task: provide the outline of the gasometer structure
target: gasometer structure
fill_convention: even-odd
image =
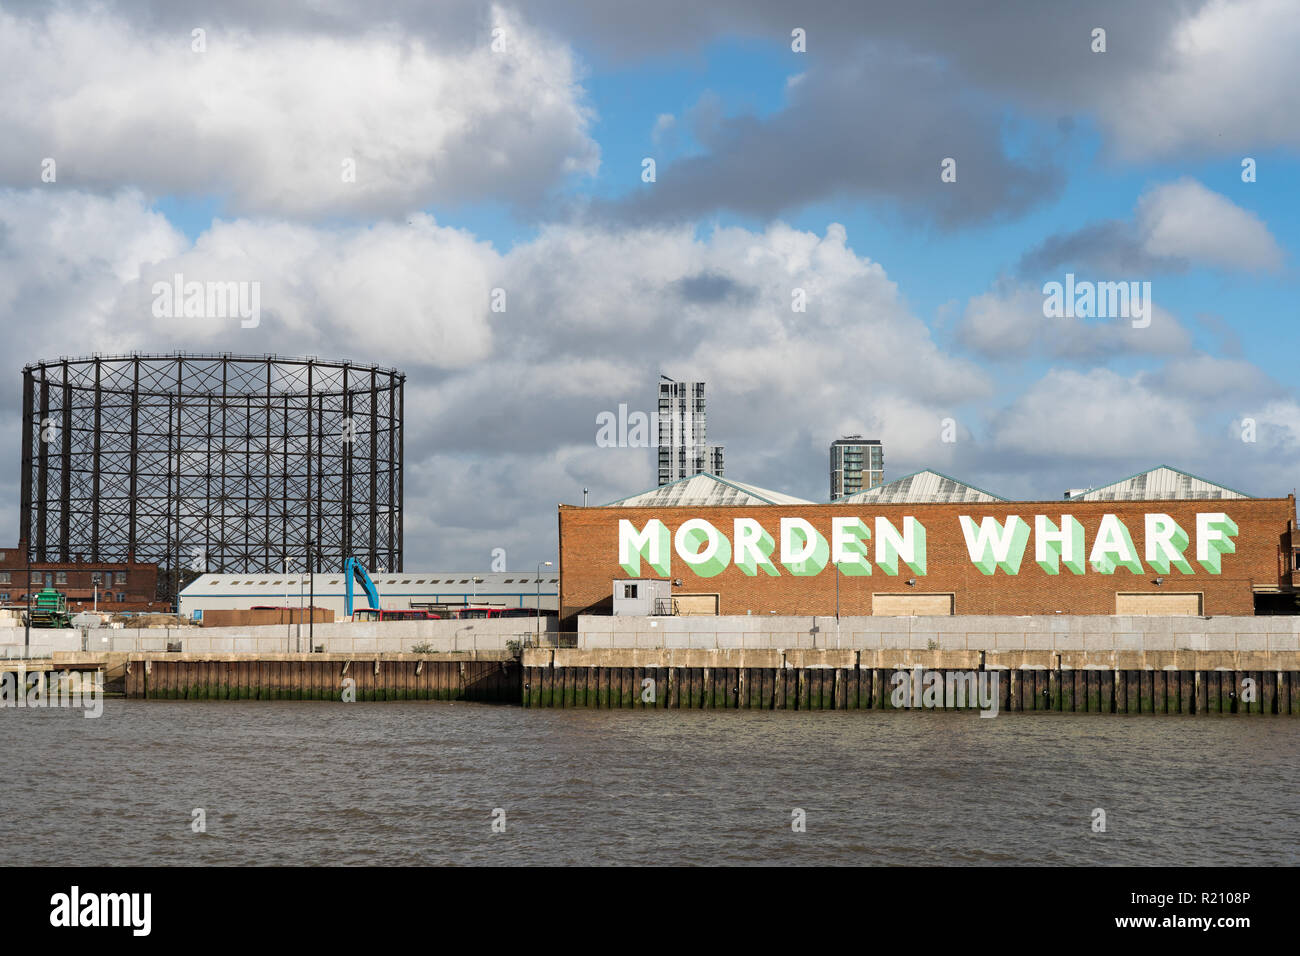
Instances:
[[[404,374],[392,368],[314,358],[177,353],[160,355],[132,354],[37,362],[23,368],[22,457],[20,538],[35,561],[143,561],[194,572],[282,572],[290,561],[296,570],[333,571],[353,556],[371,567],[402,569],[403,435]]]

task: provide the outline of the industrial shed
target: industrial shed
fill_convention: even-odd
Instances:
[[[436,571],[387,573],[371,573],[385,610],[403,610],[430,604],[462,605],[467,604],[535,608],[540,600],[541,611],[555,611],[558,605],[558,573],[545,568],[539,577],[533,570],[509,572],[467,572]],[[203,574],[180,592],[180,613],[188,618],[210,609],[245,609],[256,606],[292,607],[307,606],[313,585],[311,574],[262,573],[258,574]],[[340,573],[314,575],[315,606],[332,609],[337,619],[344,617],[345,577]],[[356,587],[353,593],[357,608],[368,604],[364,591]]]

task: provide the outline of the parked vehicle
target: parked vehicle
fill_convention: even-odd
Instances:
[[[355,610],[353,614],[353,621],[390,621],[413,620],[435,620],[440,619],[440,615],[428,611],[418,610],[410,610],[361,608]]]
[[[32,605],[30,622],[32,627],[43,628],[66,628],[71,626],[71,615],[67,612],[66,595],[52,588],[46,588],[36,594]]]

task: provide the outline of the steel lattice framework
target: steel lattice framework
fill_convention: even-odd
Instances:
[[[23,370],[23,442],[21,535],[37,561],[126,561],[156,561],[163,567],[231,573],[283,571],[285,559],[294,559],[294,570],[335,571],[352,555],[371,567],[402,570],[403,432],[404,375],[394,370],[350,363],[265,356],[133,354],[35,363]]]

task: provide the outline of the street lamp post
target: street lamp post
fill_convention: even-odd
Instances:
[[[836,586],[836,619],[838,624],[840,617],[840,575],[838,569],[838,561],[833,562]]]
[[[24,659],[30,656],[30,628],[32,583],[31,578],[31,547],[29,542],[25,542],[26,550],[27,584],[25,626]]]
[[[301,620],[303,613],[303,607],[305,584],[305,580],[300,574],[300,605],[296,631],[296,647],[298,652],[301,653]]]
[[[284,560],[284,572],[286,576],[285,586],[286,588],[286,602],[285,607],[288,612],[288,616],[286,620],[286,651],[289,652],[292,629],[292,618],[290,602],[290,583],[288,576],[293,560],[291,557]]]
[[[540,645],[540,586],[541,580],[540,575],[542,566],[549,567],[553,566],[551,561],[540,562],[537,567],[536,582],[537,598],[536,596],[537,638],[538,647]]]
[[[315,647],[314,642],[314,583],[315,565],[313,557],[312,545],[308,541],[308,571],[310,579],[310,595],[309,606],[313,611],[313,616],[310,620],[309,625],[309,651],[314,652]]]

